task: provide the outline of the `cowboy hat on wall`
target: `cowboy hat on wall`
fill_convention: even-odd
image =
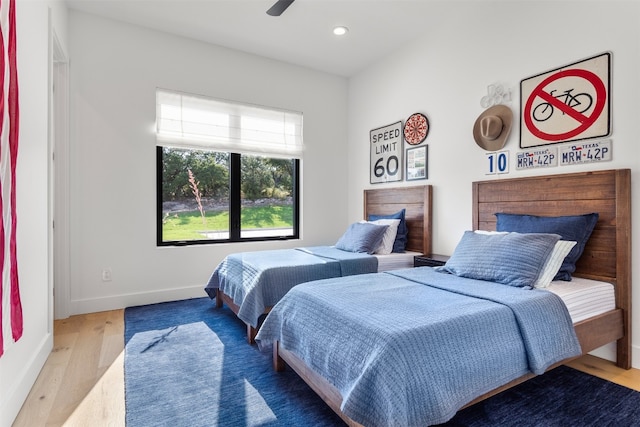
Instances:
[[[504,147],[511,129],[513,118],[513,114],[510,108],[505,105],[496,105],[484,111],[477,119],[473,128],[473,136],[478,146],[488,151],[497,151]]]

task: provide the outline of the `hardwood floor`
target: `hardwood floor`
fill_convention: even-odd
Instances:
[[[124,309],[76,316],[61,320],[56,320],[54,324],[54,347],[29,395],[14,423],[13,427],[54,426],[125,426],[124,387]]]
[[[76,316],[54,322],[54,348],[12,427],[55,426],[84,427],[90,425],[95,427],[106,426],[120,427],[125,425],[124,384],[124,309]],[[624,370],[616,367],[612,362],[588,355],[572,361],[568,365],[580,370],[636,390],[640,391],[640,369]]]

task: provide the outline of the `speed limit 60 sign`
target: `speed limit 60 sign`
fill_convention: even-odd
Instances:
[[[402,181],[402,167],[403,139],[402,122],[401,121],[379,128],[370,131],[370,141],[371,145],[370,158],[370,183],[374,183]]]

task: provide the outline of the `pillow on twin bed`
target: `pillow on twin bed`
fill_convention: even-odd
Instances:
[[[443,266],[436,269],[459,276],[475,279],[491,281],[515,287],[533,287],[540,276],[547,260],[551,254],[560,236],[556,234],[530,233],[526,234],[518,233],[497,233],[485,234],[466,231],[451,257]]]
[[[582,254],[586,244],[597,222],[599,217],[598,213],[570,216],[544,217],[540,216],[502,213],[496,213],[497,221],[496,230],[501,231],[528,233],[551,233],[560,235],[562,240],[575,241],[577,243],[565,258],[560,269],[553,280],[558,280],[571,281],[571,275],[576,269],[576,263]]]
[[[547,259],[544,265],[542,272],[534,285],[537,288],[547,288],[551,282],[558,273],[561,266],[565,258],[577,243],[576,241],[559,240],[555,245],[551,254]]]
[[[558,240],[555,245],[553,250],[547,259],[544,265],[541,273],[534,285],[535,288],[543,288],[548,287],[558,272],[565,258],[577,243],[574,241]],[[503,231],[501,232],[497,231],[475,230],[475,233],[488,235],[503,234],[507,234],[510,232]]]
[[[384,234],[388,227],[387,225],[378,225],[370,223],[359,223],[357,222],[350,225],[346,232],[342,235],[336,244],[335,247],[339,249],[351,252],[359,252],[373,254],[378,247],[384,236]]]
[[[400,221],[399,219],[381,219],[374,221],[369,221],[368,223],[379,225],[385,225],[388,227],[384,234],[382,239],[379,245],[374,252],[376,254],[389,254],[392,252],[398,228]],[[360,221],[360,223],[367,223],[367,221]]]
[[[408,229],[405,218],[405,214],[406,210],[404,208],[399,211],[395,213],[386,215],[381,215],[371,214],[367,217],[369,221],[374,221],[382,219],[399,219],[400,221],[397,231],[396,237],[393,246],[392,252],[401,253],[405,252],[407,241]]]

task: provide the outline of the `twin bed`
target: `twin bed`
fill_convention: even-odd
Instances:
[[[493,260],[478,246],[468,253],[469,242],[499,242],[507,256],[512,246],[539,252],[542,261],[555,249],[558,237],[550,234],[528,234],[525,242],[518,233],[490,234],[466,232],[444,271],[424,267],[314,281],[294,287],[270,311],[256,338],[261,349],[273,345],[274,367],[280,371],[287,363],[349,425],[427,425],[445,422],[459,410],[613,341],[617,346],[617,365],[628,370],[631,365],[631,244],[630,171],[626,169],[476,182],[473,186],[473,230],[495,230],[500,225],[496,212],[547,217],[597,215],[597,220],[568,283],[555,280],[545,289],[529,289],[533,282],[514,283],[526,276],[530,257],[518,257],[516,251],[495,269],[501,270],[495,281],[479,280],[475,266]],[[587,286],[595,286],[596,312],[586,308],[582,294]],[[609,305],[601,302],[611,295]],[[470,267],[474,274],[465,274]]]
[[[271,309],[294,285],[314,280],[401,269],[413,266],[414,255],[431,254],[431,219],[432,187],[428,185],[410,187],[364,190],[364,220],[374,216],[388,216],[403,212],[407,230],[405,252],[380,255],[372,255],[350,252],[326,246],[239,253],[227,256],[214,270],[205,288],[208,295],[215,299],[218,309],[225,304],[247,325],[247,341],[253,343],[262,319]]]

